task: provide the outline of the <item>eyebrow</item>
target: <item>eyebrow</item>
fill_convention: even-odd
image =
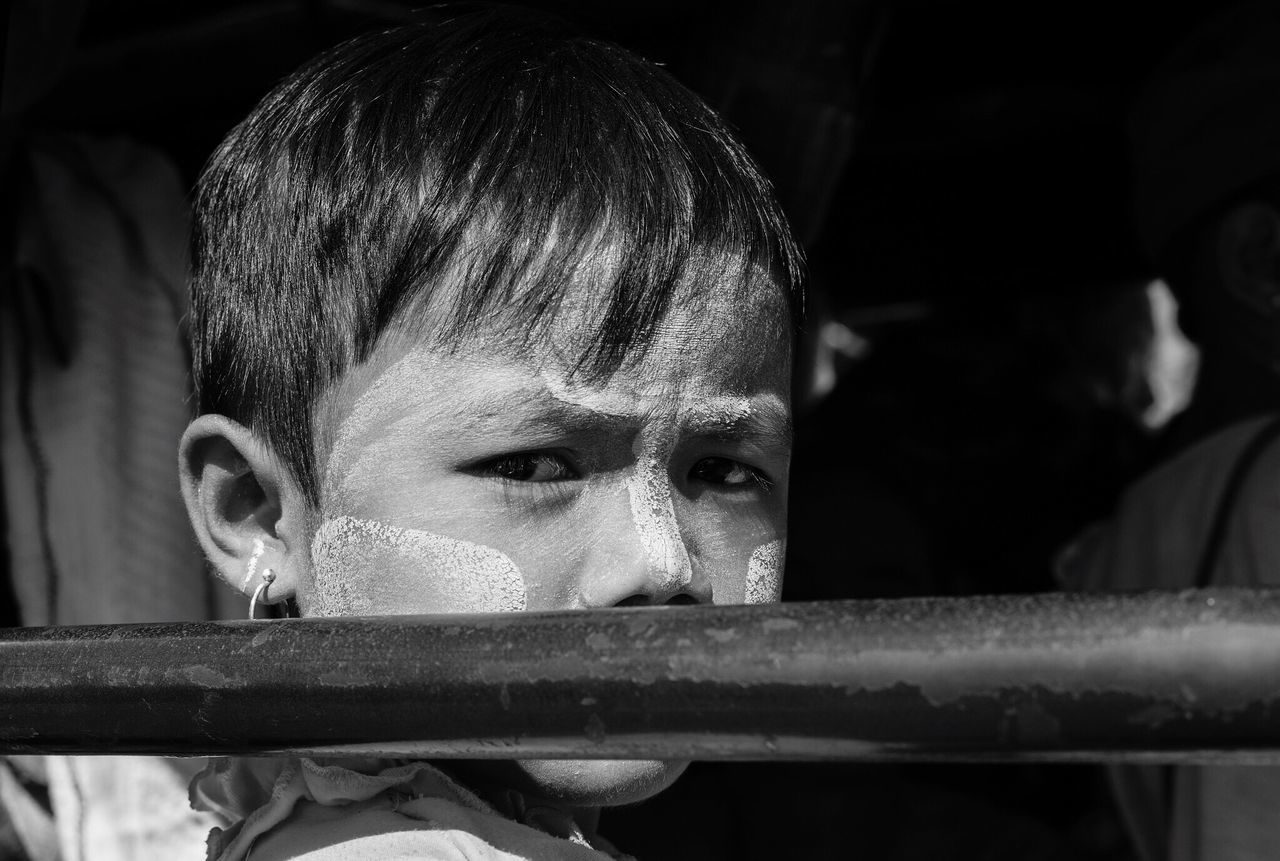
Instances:
[[[545,388],[534,386],[511,390],[501,390],[477,393],[467,400],[455,413],[459,433],[483,429],[497,422],[515,435],[551,429],[564,431],[587,432],[617,432],[621,424],[631,429],[639,425],[639,417],[631,414],[611,413],[568,402],[557,398]]]
[[[513,430],[518,433],[550,429],[580,432],[617,433],[622,427],[629,431],[638,429],[641,417],[633,413],[615,413],[566,402],[543,390],[525,397],[524,403],[532,407],[532,411],[514,423]],[[509,402],[506,409],[500,409],[498,414],[508,414],[514,409]]]
[[[724,441],[734,441],[746,438],[759,438],[765,441],[790,447],[794,439],[794,428],[790,412],[777,398],[769,396],[758,396],[753,398],[735,399],[737,406],[738,414],[725,417],[727,413],[734,412],[733,408],[726,409],[722,406],[720,415],[716,415],[713,407],[682,422],[682,430],[688,435]]]
[[[643,424],[643,414],[629,412],[612,412],[564,401],[544,388],[516,392],[504,392],[478,396],[469,401],[459,417],[459,430],[466,432],[497,420],[511,422],[510,429],[516,435],[547,430],[613,434],[635,431]],[[718,404],[687,412],[680,419],[680,435],[727,441],[756,438],[772,444],[791,446],[795,434],[789,411],[774,397],[758,397],[753,398],[711,399],[734,402],[733,406]],[[526,413],[512,422],[513,414]]]

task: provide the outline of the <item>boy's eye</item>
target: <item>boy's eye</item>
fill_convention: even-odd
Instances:
[[[482,466],[482,472],[487,475],[509,481],[522,482],[551,482],[569,480],[578,477],[576,471],[560,457],[549,453],[520,453],[501,457],[488,462]]]
[[[732,487],[757,486],[768,490],[771,486],[771,482],[763,473],[743,463],[728,458],[710,457],[698,461],[691,470],[690,477],[699,481]]]

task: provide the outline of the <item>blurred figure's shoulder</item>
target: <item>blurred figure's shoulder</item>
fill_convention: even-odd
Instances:
[[[1192,588],[1203,578],[1208,586],[1260,586],[1280,573],[1280,499],[1280,418],[1270,414],[1238,422],[1193,445],[1146,475],[1125,491],[1111,520],[1092,526],[1060,554],[1057,565],[1059,578],[1065,588],[1083,591],[1100,591]],[[1201,578],[1202,566],[1211,569],[1209,576]]]

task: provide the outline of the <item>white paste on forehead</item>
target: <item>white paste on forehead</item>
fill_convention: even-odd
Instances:
[[[688,399],[690,403],[682,405],[681,414],[682,421],[691,426],[708,426],[728,428],[749,418],[753,412],[750,399],[745,397],[722,396],[700,397],[694,396]]]
[[[567,379],[561,373],[542,369],[539,374],[548,391],[558,401],[609,415],[626,415],[631,405],[631,400],[620,394],[607,392],[602,387],[577,383]]]
[[[656,435],[641,447],[643,437],[637,440],[637,461],[634,472],[627,481],[631,509],[637,534],[653,569],[663,571],[663,580],[658,588],[664,592],[673,592],[689,585],[692,580],[691,562],[676,519],[667,470],[672,444],[671,434]]]
[[[697,391],[677,390],[668,395],[676,405],[675,414],[679,423],[688,426],[710,426],[727,428],[750,417],[753,413],[751,398],[742,396],[708,395]],[[644,395],[626,395],[606,391],[603,387],[582,384],[564,379],[561,374],[544,370],[539,373],[543,383],[554,398],[562,402],[589,409],[608,415],[626,415],[637,408],[647,406],[641,402]]]
[[[518,612],[526,609],[526,586],[519,571],[509,557],[491,548],[422,531],[398,528],[382,523],[344,516],[323,521],[312,542],[314,596],[309,613],[320,616],[395,614],[399,612],[442,613],[473,613]]]
[[[784,542],[778,539],[759,546],[753,552],[749,560],[745,590],[744,603],[753,604],[774,603],[780,599],[784,558]]]
[[[322,493],[328,510],[341,509],[349,504],[340,481],[340,466],[350,460],[354,462],[365,444],[363,440],[372,430],[386,421],[385,411],[390,404],[402,402],[414,392],[429,392],[432,379],[429,370],[423,367],[419,357],[412,352],[399,359],[377,378],[355,401],[349,412],[340,423],[324,466]]]

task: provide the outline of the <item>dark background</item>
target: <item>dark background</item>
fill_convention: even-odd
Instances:
[[[1131,274],[1140,266],[1126,221],[1123,116],[1134,86],[1170,41],[1215,7],[1210,3],[1040,3],[853,0],[849,2],[680,2],[656,0],[601,3],[561,1],[524,4],[552,10],[666,64],[731,118],[775,178],[801,232],[843,303],[870,304],[916,297],[951,298],[1055,289],[1074,279],[1105,279]],[[50,22],[75,44],[62,80],[27,117],[33,125],[130,134],[168,150],[191,179],[212,147],[274,82],[319,50],[361,30],[401,17],[412,4],[370,0],[255,2],[244,0],[87,0],[30,5],[66,9]]]
[[[1150,276],[1129,221],[1125,114],[1136,87],[1170,44],[1217,6],[1211,3],[909,0],[706,2],[532,2],[662,62],[730,118],[771,175],[811,258],[814,324],[831,315],[846,321],[872,344],[831,396],[801,413],[792,494],[793,517],[787,599],[1037,591],[1051,588],[1053,552],[1091,521],[1107,514],[1119,489],[1160,455],[1159,443],[1093,392],[1113,375],[1126,328],[1125,293]],[[605,833],[642,857],[1130,858],[1098,769],[1081,766],[854,766],[834,765],[698,765],[674,790],[639,808],[606,814]],[[29,27],[21,42],[57,80],[10,128],[127,134],[168,152],[190,184],[215,143],[271,85],[312,54],[364,29],[395,22],[411,5],[381,0],[279,2],[96,0],[78,3],[15,4],[13,26]]]

